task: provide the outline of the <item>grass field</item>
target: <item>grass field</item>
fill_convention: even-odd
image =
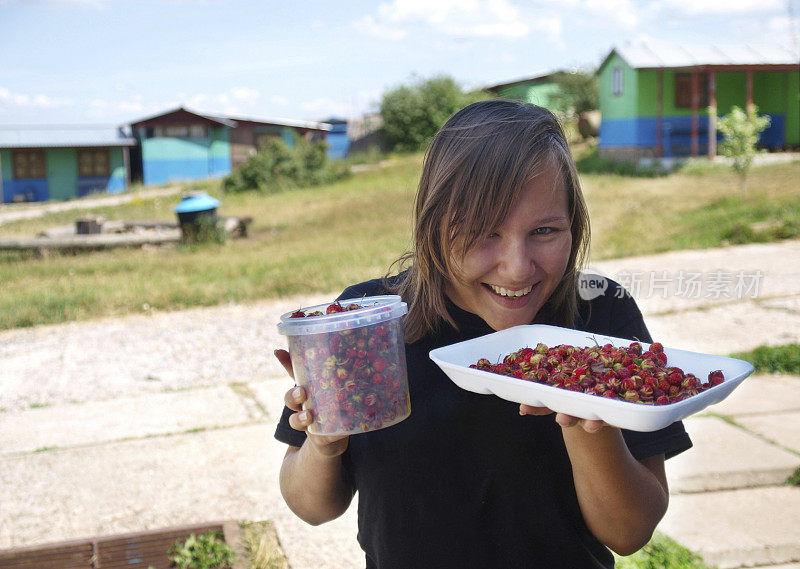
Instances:
[[[253,216],[249,238],[192,248],[186,246],[114,250],[82,254],[39,257],[31,253],[0,252],[0,329],[19,327],[154,310],[164,310],[279,297],[286,295],[338,291],[348,284],[384,274],[390,263],[410,246],[411,204],[421,164],[421,155],[394,158],[387,168],[362,172],[336,184],[269,195],[248,194],[222,195],[217,181],[193,185],[221,198],[220,214]],[[753,168],[746,199],[738,198],[737,178],[727,168],[697,165],[667,176],[649,178],[604,174],[581,175],[593,222],[593,260],[736,243],[797,237],[800,224],[800,162]],[[172,209],[180,198],[176,196],[90,210],[111,220],[174,220]],[[69,224],[88,210],[75,210],[0,226],[0,236],[32,236],[48,227]]]

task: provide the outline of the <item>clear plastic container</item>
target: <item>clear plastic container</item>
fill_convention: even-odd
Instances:
[[[318,316],[293,317],[293,311],[282,315],[278,328],[280,333],[287,336],[296,383],[306,389],[307,397],[304,408],[312,413],[314,420],[308,429],[312,434],[334,435],[362,433],[392,426],[410,415],[410,402],[401,318],[407,311],[407,306],[398,295],[386,295],[339,301],[343,307],[356,303],[362,308]],[[318,311],[326,312],[327,304],[306,308],[301,312],[308,314]]]

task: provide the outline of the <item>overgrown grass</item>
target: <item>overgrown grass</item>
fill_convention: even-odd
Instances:
[[[596,260],[677,250],[696,249],[755,242],[771,242],[800,237],[800,186],[796,183],[800,173],[800,162],[753,167],[749,179],[750,192],[744,199],[738,196],[737,177],[728,169],[711,168],[676,172],[667,176],[647,179],[611,174],[585,174],[582,178],[592,221],[593,239],[592,258]]]
[[[642,549],[631,556],[623,557],[616,557],[615,568],[620,569],[714,569],[710,566],[705,564],[700,556],[694,553],[663,534],[656,532],[650,542]]]
[[[782,373],[796,375],[800,375],[800,344],[794,343],[780,346],[760,346],[748,352],[739,352],[731,355],[731,357],[745,360],[753,364],[756,372],[761,373]]]
[[[168,247],[111,250],[77,255],[58,255],[38,259],[32,254],[0,253],[0,281],[4,290],[0,300],[0,329],[156,310],[170,310],[300,294],[335,291],[351,283],[384,274],[389,264],[409,247],[410,205],[419,170],[419,157],[412,157],[386,168],[331,185],[264,196],[253,194],[222,195],[218,188],[209,192],[221,198],[220,214],[253,216],[248,238],[200,247]],[[174,219],[173,209],[180,197],[168,198],[94,210],[110,219]],[[79,210],[0,226],[2,234],[34,234],[50,226],[69,223],[83,213]]]
[[[169,247],[120,249],[73,255],[57,253],[42,259],[31,253],[0,252],[0,329],[109,316],[247,301],[298,294],[333,293],[354,282],[382,275],[393,260],[410,247],[412,202],[421,166],[421,155],[392,156],[387,167],[364,171],[338,183],[265,195],[247,192],[234,195],[222,194],[218,180],[191,184],[220,199],[220,215],[253,216],[248,238],[197,247]],[[744,201],[737,197],[737,178],[726,170],[706,169],[654,178],[642,178],[611,174],[583,174],[582,179],[593,223],[593,260],[681,249],[717,246],[736,240],[728,229],[744,224],[758,235],[758,240],[785,238],[800,215],[800,163],[755,167],[750,176],[751,193]],[[90,213],[103,215],[109,220],[175,220],[174,208],[181,196],[141,200],[119,206],[73,210],[0,226],[0,236],[31,236],[53,226],[73,224],[76,217]],[[737,233],[749,239],[747,230]]]

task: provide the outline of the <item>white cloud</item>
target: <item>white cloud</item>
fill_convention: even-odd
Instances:
[[[52,109],[64,107],[71,104],[70,99],[53,97],[42,94],[30,94],[14,92],[6,88],[0,87],[0,103],[6,105],[27,108]]]
[[[756,15],[762,15],[769,10],[783,10],[785,6],[784,0],[727,0],[723,2],[719,0],[662,0],[658,3],[664,11],[694,16],[705,15],[714,15],[737,14],[752,12]]]
[[[405,38],[413,28],[421,25],[429,27],[436,31],[450,36],[469,37],[498,37],[515,38],[527,35],[530,29],[521,17],[518,8],[506,0],[393,0],[392,2],[379,5],[376,14],[365,16],[356,22],[357,29],[382,38],[395,40]]]
[[[108,9],[128,1],[129,0],[36,0],[36,4],[55,7],[99,9]],[[190,4],[204,6],[202,5],[224,4],[230,0],[149,0],[150,3],[157,3],[166,1],[173,4]],[[27,0],[0,0],[0,5],[17,3],[24,6],[34,4],[34,2]]]
[[[274,105],[283,106],[287,105],[289,101],[286,97],[279,95],[273,95],[269,98],[269,102]]]

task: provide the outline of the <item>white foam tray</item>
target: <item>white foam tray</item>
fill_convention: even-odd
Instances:
[[[749,362],[737,359],[668,348],[663,348],[668,360],[667,365],[679,367],[686,373],[693,373],[704,383],[712,370],[722,370],[726,381],[685,400],[667,405],[656,406],[604,398],[470,368],[479,358],[485,358],[494,363],[511,353],[525,347],[534,347],[540,342],[552,347],[561,343],[580,347],[610,343],[615,346],[628,346],[632,341],[547,325],[526,325],[514,327],[470,340],[431,350],[430,357],[461,389],[483,394],[493,394],[506,400],[549,409],[585,419],[598,419],[621,428],[646,432],[658,430],[698,412],[724,399],[754,370]],[[642,343],[644,351],[650,344]]]

